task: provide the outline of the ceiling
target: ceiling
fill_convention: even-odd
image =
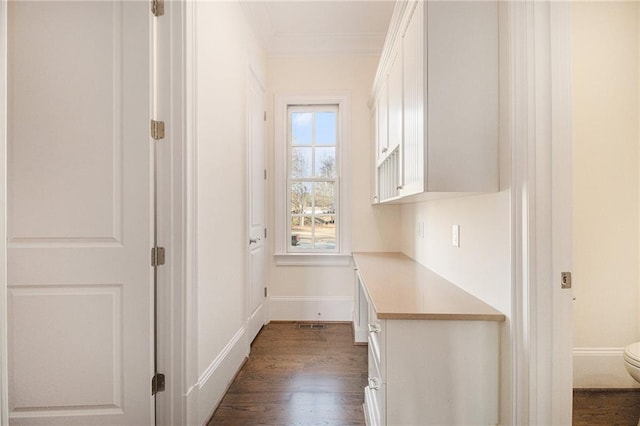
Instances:
[[[273,1],[253,1],[243,0],[241,3],[250,23],[271,56],[333,54],[380,54],[394,6],[395,1],[376,0],[372,1],[360,0],[345,0],[341,1],[325,0]]]

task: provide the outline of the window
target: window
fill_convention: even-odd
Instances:
[[[336,252],[339,248],[339,237],[335,230],[339,223],[339,209],[337,205],[339,190],[339,181],[337,173],[339,135],[337,123],[338,107],[333,105],[321,106],[289,106],[287,134],[289,156],[288,169],[288,201],[290,206],[289,235],[288,252],[319,251]]]
[[[278,264],[344,264],[349,261],[350,251],[348,205],[346,195],[348,191],[348,174],[344,165],[348,159],[347,134],[348,97],[342,96],[287,97],[277,96],[276,101],[276,119],[275,123],[276,139],[276,260]]]

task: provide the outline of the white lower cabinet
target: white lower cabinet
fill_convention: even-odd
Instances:
[[[367,301],[368,331],[368,384],[365,389],[365,417],[368,425],[494,425],[498,423],[499,333],[499,322],[476,320],[446,320],[380,319],[361,279],[357,279],[359,297]]]
[[[366,406],[368,424],[373,425],[384,425],[386,420],[386,386],[379,369],[379,364],[374,354],[371,346],[369,346],[368,369],[368,384],[365,388],[365,408]]]

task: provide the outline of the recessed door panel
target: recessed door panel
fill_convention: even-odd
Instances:
[[[118,285],[88,286],[50,286],[22,286],[9,289],[9,317],[11,349],[11,369],[13,373],[10,389],[14,401],[13,412],[24,412],[45,407],[52,415],[71,407],[88,412],[109,409],[115,412],[122,412],[123,383],[122,368],[122,287]],[[66,392],[59,392],[57,383],[65,383]]]
[[[123,43],[123,6],[116,2],[90,2],[60,3],[23,2],[10,7],[10,35],[9,86],[10,107],[9,112],[10,134],[8,176],[10,226],[9,231],[10,242],[35,243],[71,243],[120,242],[122,211],[122,153],[123,131],[122,115]]]

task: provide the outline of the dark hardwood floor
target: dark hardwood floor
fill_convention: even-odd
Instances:
[[[362,407],[367,377],[367,346],[353,346],[350,324],[327,323],[324,329],[300,329],[296,323],[271,323],[264,327],[252,345],[251,354],[233,382],[208,425],[337,425],[365,425]],[[573,411],[573,426],[636,426],[640,417],[640,390],[574,390]]]
[[[327,323],[324,329],[300,329],[296,323],[270,323],[264,327],[252,344],[251,354],[233,382],[208,425],[364,425],[364,416],[362,408],[367,377],[367,346],[353,346],[351,324]]]
[[[640,390],[579,390],[575,389],[573,395],[573,426],[637,426],[640,418]]]

